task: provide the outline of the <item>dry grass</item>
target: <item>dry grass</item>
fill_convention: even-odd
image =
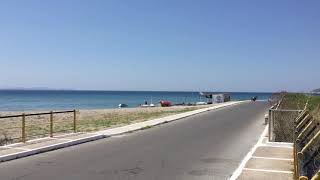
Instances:
[[[113,109],[85,110],[80,110],[77,114],[77,132],[90,132],[112,128],[152,119],[199,109],[209,106],[178,106],[174,107],[137,108]],[[26,117],[26,134],[28,140],[43,137],[49,136],[50,126],[49,115],[41,115],[39,116],[34,116]],[[21,118],[10,118],[8,119],[0,119],[0,145],[21,141]],[[73,113],[66,113],[64,114],[55,114],[53,118],[54,122],[53,130],[55,134],[67,133],[73,131]],[[21,112],[2,112],[0,116],[16,114],[21,114]],[[24,112],[28,114],[33,112]]]

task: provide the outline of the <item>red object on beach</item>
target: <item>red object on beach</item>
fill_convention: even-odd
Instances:
[[[171,106],[171,102],[163,100],[161,101],[160,102],[161,106],[163,107],[167,107]]]

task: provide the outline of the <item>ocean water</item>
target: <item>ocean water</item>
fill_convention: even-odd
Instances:
[[[178,103],[194,103],[198,101],[205,101],[205,98],[199,96],[199,92],[174,92],[152,91],[71,91],[49,90],[0,90],[0,111],[13,111],[36,110],[53,110],[76,109],[92,109],[113,108],[117,108],[119,103],[124,103],[129,105],[129,107],[136,107],[142,104],[146,101],[156,104],[161,100],[168,100],[175,104]],[[258,99],[266,100],[272,93],[233,92],[230,92],[231,100],[247,100],[254,96],[258,96]]]

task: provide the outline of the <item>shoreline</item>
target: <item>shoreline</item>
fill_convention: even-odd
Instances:
[[[93,91],[89,92],[85,91],[75,91],[73,92],[67,91],[7,91],[0,91],[0,97],[1,101],[0,108],[0,112],[40,111],[62,110],[79,109],[111,109],[118,108],[118,104],[127,104],[129,108],[134,108],[145,102],[152,103],[158,105],[161,100],[170,101],[172,105],[185,103],[185,105],[190,104],[196,104],[196,102],[207,101],[206,97],[200,95],[199,92],[184,92],[176,91],[178,92],[154,91],[138,91],[134,92],[128,91],[105,91],[99,92]],[[227,94],[230,95],[232,101],[237,101],[248,100],[257,95],[259,99],[267,99],[272,95],[271,93],[249,92],[231,92]],[[215,94],[220,92],[211,92]]]
[[[42,109],[22,110],[10,110],[6,111],[4,110],[0,110],[0,116],[5,115],[9,115],[27,113],[38,113],[54,111],[61,111],[76,110],[80,112],[97,111],[107,111],[105,112],[112,111],[130,111],[149,110],[162,110],[169,109],[167,110],[174,109],[194,108],[203,108],[213,106],[218,104],[220,103],[212,103],[214,104],[196,105],[175,105],[167,107],[156,106],[154,107],[138,107],[140,106],[134,107],[114,108],[84,108],[76,109],[72,108],[68,109],[64,108],[58,109],[60,108],[54,109]]]

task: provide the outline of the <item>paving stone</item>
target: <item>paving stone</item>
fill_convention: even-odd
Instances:
[[[21,147],[24,148],[26,146],[39,143],[44,142],[46,142],[54,140],[55,139],[53,139],[49,137],[45,138],[43,138],[30,141],[28,141],[25,143],[19,143],[11,145],[8,146],[11,147],[15,147],[13,148],[17,147]]]
[[[246,168],[259,169],[272,170],[289,171],[293,171],[293,161],[283,160],[266,159],[258,158],[251,158],[247,163],[245,167]]]
[[[253,156],[264,157],[279,158],[292,159],[293,157],[293,149],[291,148],[279,147],[261,146],[259,147],[258,147],[253,155]]]
[[[1,148],[0,152],[0,156],[3,156],[16,153],[24,151],[24,150],[19,149],[5,148]]]
[[[238,180],[292,180],[293,178],[293,174],[286,173],[270,172],[255,171],[243,170],[241,174],[238,178]]]
[[[93,136],[95,134],[90,134],[81,133],[77,134],[70,134],[57,137],[54,138],[61,139],[65,139],[74,140],[84,138]]]
[[[5,150],[9,148],[1,147],[0,146],[0,151],[3,150]]]
[[[52,145],[60,143],[67,142],[66,140],[56,139],[48,141],[32,144],[24,146],[23,147],[23,148],[30,149],[34,149],[43,147]]]

